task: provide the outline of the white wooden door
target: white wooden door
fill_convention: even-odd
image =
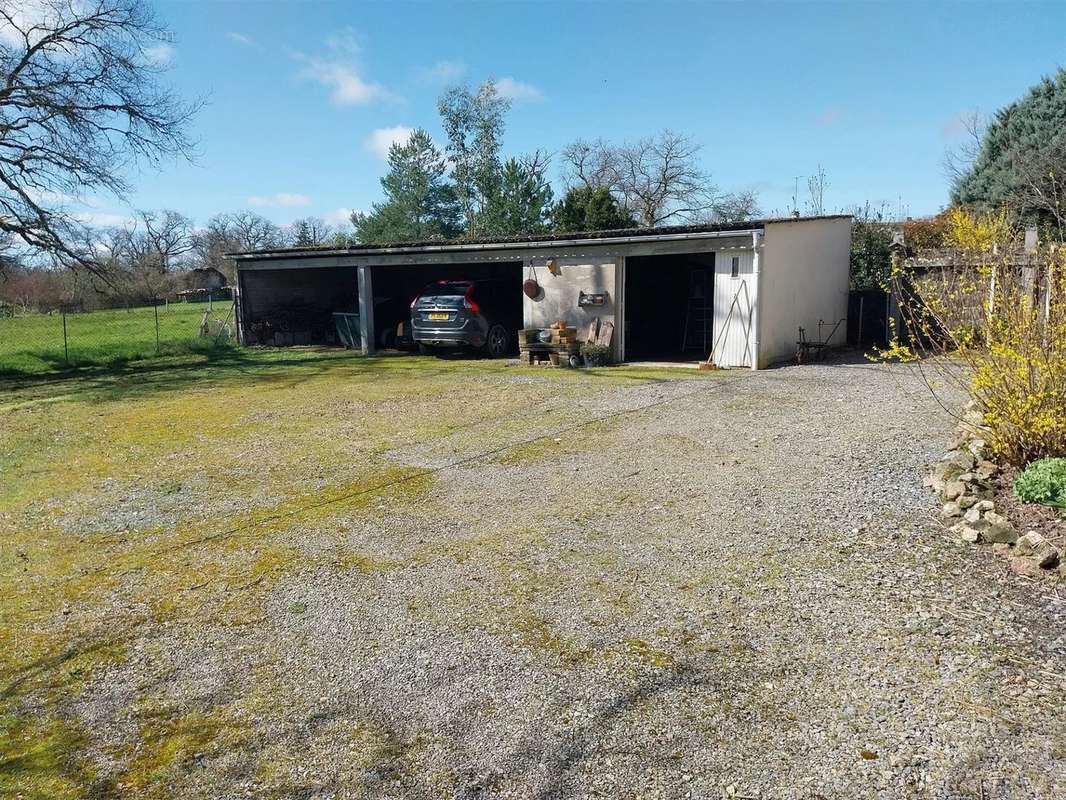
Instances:
[[[724,250],[715,253],[714,310],[714,333],[712,359],[720,367],[750,367],[752,363],[752,328],[754,303],[753,254],[751,250]]]

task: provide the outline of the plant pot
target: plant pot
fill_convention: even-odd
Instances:
[[[582,356],[585,366],[589,368],[604,367],[609,365],[610,361],[610,353],[606,351],[587,353],[583,351]]]

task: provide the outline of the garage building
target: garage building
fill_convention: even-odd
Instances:
[[[339,344],[337,315],[351,321],[359,347],[367,354],[389,344],[399,324],[407,321],[411,301],[429,284],[442,280],[502,278],[514,282],[514,314],[504,324],[516,340],[518,328],[546,328],[560,319],[584,332],[594,318],[613,324],[612,352],[618,361],[713,359],[719,366],[760,368],[794,357],[801,327],[808,339],[817,340],[847,315],[851,216],[832,216],[755,220],[735,224],[668,227],[536,236],[487,241],[421,242],[385,246],[359,245],[342,248],[290,248],[231,254],[237,265],[238,330],[242,344]],[[524,281],[535,279],[540,289],[532,298],[523,293]],[[832,345],[844,341],[841,326]]]

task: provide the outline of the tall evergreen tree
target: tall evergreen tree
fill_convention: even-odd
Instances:
[[[453,187],[446,181],[446,161],[425,130],[416,129],[405,143],[393,143],[388,156],[388,173],[380,180],[386,198],[383,203],[375,203],[370,214],[353,214],[352,221],[359,241],[365,243],[382,243],[454,238],[461,233],[459,208]]]
[[[297,247],[310,247],[316,244],[313,237],[309,223],[305,220],[300,220],[293,224],[292,244]]]
[[[1062,201],[1062,186],[1066,180],[1066,70],[1060,68],[1053,77],[1044,78],[1022,98],[997,112],[985,130],[974,163],[960,175],[953,188],[952,203],[972,206],[985,211],[1006,207],[1011,208],[1023,218],[1042,219],[1055,214],[1054,206]]]
[[[557,232],[566,232],[612,230],[636,227],[638,223],[631,215],[623,211],[609,188],[605,186],[581,186],[571,188],[560,202],[556,204],[552,210],[553,229]]]
[[[500,174],[498,187],[490,198],[480,221],[478,236],[510,236],[543,232],[549,228],[551,205],[553,193],[545,174],[548,164],[539,154],[527,159],[510,158],[504,163]]]

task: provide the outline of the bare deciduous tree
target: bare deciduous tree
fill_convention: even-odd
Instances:
[[[158,269],[163,272],[169,271],[175,265],[175,261],[191,251],[193,247],[193,221],[173,209],[160,211],[139,211],[131,237],[135,243],[143,261],[157,265]]]
[[[232,281],[235,277],[233,273],[233,262],[225,258],[225,253],[247,251],[282,246],[285,242],[284,232],[278,226],[259,215],[249,211],[239,211],[217,215],[208,220],[204,228],[194,233],[191,241],[195,260],[200,267],[212,267],[222,272]]]
[[[1043,152],[1028,160],[1020,160],[1014,165],[1017,172],[1018,188],[1010,202],[1014,215],[1026,222],[1035,222],[1052,227],[1059,241],[1066,241],[1066,136],[1049,143]]]
[[[186,125],[201,103],[184,103],[156,80],[163,68],[151,50],[170,39],[144,0],[40,0],[30,5],[21,0],[0,0],[0,232],[11,235],[24,247],[66,265],[99,269],[92,247],[85,247],[84,225],[70,208],[89,193],[104,191],[123,199],[129,188],[123,174],[133,162],[156,167],[164,158],[192,155]]]
[[[303,247],[314,247],[326,244],[334,239],[337,232],[335,228],[320,217],[309,217],[296,220],[288,227],[288,240],[291,245]]]
[[[181,265],[182,258],[193,250],[193,228],[191,220],[176,211],[163,210],[159,211],[137,211],[136,217],[127,224],[93,232],[94,273],[99,275],[114,289],[125,287],[129,294],[144,297],[158,297],[175,288],[180,280],[174,273]]]
[[[706,217],[705,221],[711,223],[739,223],[755,218],[761,213],[756,193],[750,190],[742,190],[717,196],[712,205],[711,213]]]
[[[700,168],[698,161],[700,146],[684,135],[665,130],[655,136],[616,146],[601,139],[592,142],[580,140],[563,149],[564,179],[567,186],[607,187],[615,195],[623,211],[633,214],[643,225],[652,226],[702,220],[715,215],[715,202],[720,199],[709,175]]]
[[[807,206],[809,215],[814,216],[820,216],[824,214],[825,206],[825,191],[828,186],[828,182],[826,173],[823,167],[819,163],[816,173],[807,179],[808,197]]]
[[[245,211],[238,211],[227,214],[220,215],[214,219],[221,219],[228,231],[228,235],[239,250],[254,250],[282,246],[284,242],[284,234],[280,227],[263,217],[253,212]]]
[[[961,128],[962,136],[959,142],[953,147],[946,150],[943,159],[943,167],[945,175],[953,187],[957,186],[962,178],[970,172],[979,154],[986,126],[986,121],[982,114],[976,110],[961,115],[956,121]]]

